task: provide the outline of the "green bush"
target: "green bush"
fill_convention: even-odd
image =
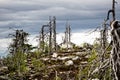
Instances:
[[[33,58],[32,59],[32,63],[34,67],[34,69],[39,71],[40,70],[45,68],[45,66],[39,59]]]

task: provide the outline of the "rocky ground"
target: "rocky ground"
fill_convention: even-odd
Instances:
[[[32,62],[32,56],[29,56],[28,54],[27,61],[26,61],[28,68],[29,66],[29,73],[24,75],[26,76],[25,77],[20,79],[20,78],[16,79],[18,80],[22,80],[21,79],[24,80],[79,80],[80,77],[77,77],[80,75],[80,71],[82,67],[83,69],[85,65],[86,66],[88,62],[89,54],[90,54],[89,51],[87,52],[64,52],[54,53],[51,55],[45,56],[38,59],[38,61],[41,61],[44,65],[44,67],[43,67],[38,70],[35,69],[35,67]],[[8,76],[7,78],[7,74],[8,70],[7,67],[0,67],[0,80],[9,80]],[[16,74],[15,73],[16,77],[20,77],[21,76],[19,76]],[[83,75],[82,77],[84,77]]]

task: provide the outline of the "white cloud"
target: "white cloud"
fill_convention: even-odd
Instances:
[[[11,39],[0,39],[0,56],[6,56],[8,53],[8,48],[11,41]]]
[[[0,49],[2,49],[2,50],[6,47],[8,47],[9,43],[10,45],[11,39],[7,39],[9,38],[5,39],[0,39]]]
[[[81,45],[81,44],[86,42],[87,43],[93,44],[93,43],[95,39],[100,37],[100,33],[98,32],[88,33],[90,32],[86,33],[88,32],[85,32],[89,30],[86,30],[81,32],[77,33],[79,32],[73,33],[72,32],[71,38],[71,42],[75,43],[77,45]],[[62,37],[64,37],[64,35],[65,34],[61,33],[57,35],[57,40],[58,44],[62,43],[63,41]]]
[[[87,43],[93,44],[93,43],[95,39],[100,37],[100,33],[98,32],[92,32],[94,33],[87,32],[90,30],[85,30],[80,32],[78,33],[79,32],[74,33],[70,33],[72,34],[71,37],[71,42],[75,43],[76,45],[80,46],[81,44],[86,42]],[[39,35],[31,35],[29,38],[29,43],[35,46],[37,46],[39,41],[36,40],[38,40],[37,37]],[[59,44],[63,42],[64,37],[64,33],[58,33],[57,36],[57,43]]]

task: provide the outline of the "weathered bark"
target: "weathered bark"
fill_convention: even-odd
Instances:
[[[111,57],[112,63],[112,67],[114,74],[114,79],[116,80],[120,80],[120,27],[118,23],[118,21],[113,21],[111,25],[112,29],[111,34],[112,42],[112,46]]]

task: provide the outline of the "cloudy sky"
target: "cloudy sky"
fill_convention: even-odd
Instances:
[[[49,17],[50,16],[56,16],[57,22],[57,32],[59,33],[63,33],[65,30],[65,25],[67,20],[71,26],[73,34],[74,33],[79,33],[83,31],[84,30],[94,29],[99,26],[100,26],[103,21],[106,18],[107,12],[110,8],[111,10],[112,0],[0,0],[0,43],[2,44],[0,47],[1,48],[0,52],[3,51],[5,51],[5,47],[7,46],[9,40],[5,38],[9,37],[7,36],[15,31],[13,29],[25,29],[23,30],[33,35],[37,35],[39,32],[42,25],[48,23]],[[117,19],[120,19],[120,0],[115,0],[117,1],[116,8],[116,15]],[[10,29],[11,27],[12,29]]]

